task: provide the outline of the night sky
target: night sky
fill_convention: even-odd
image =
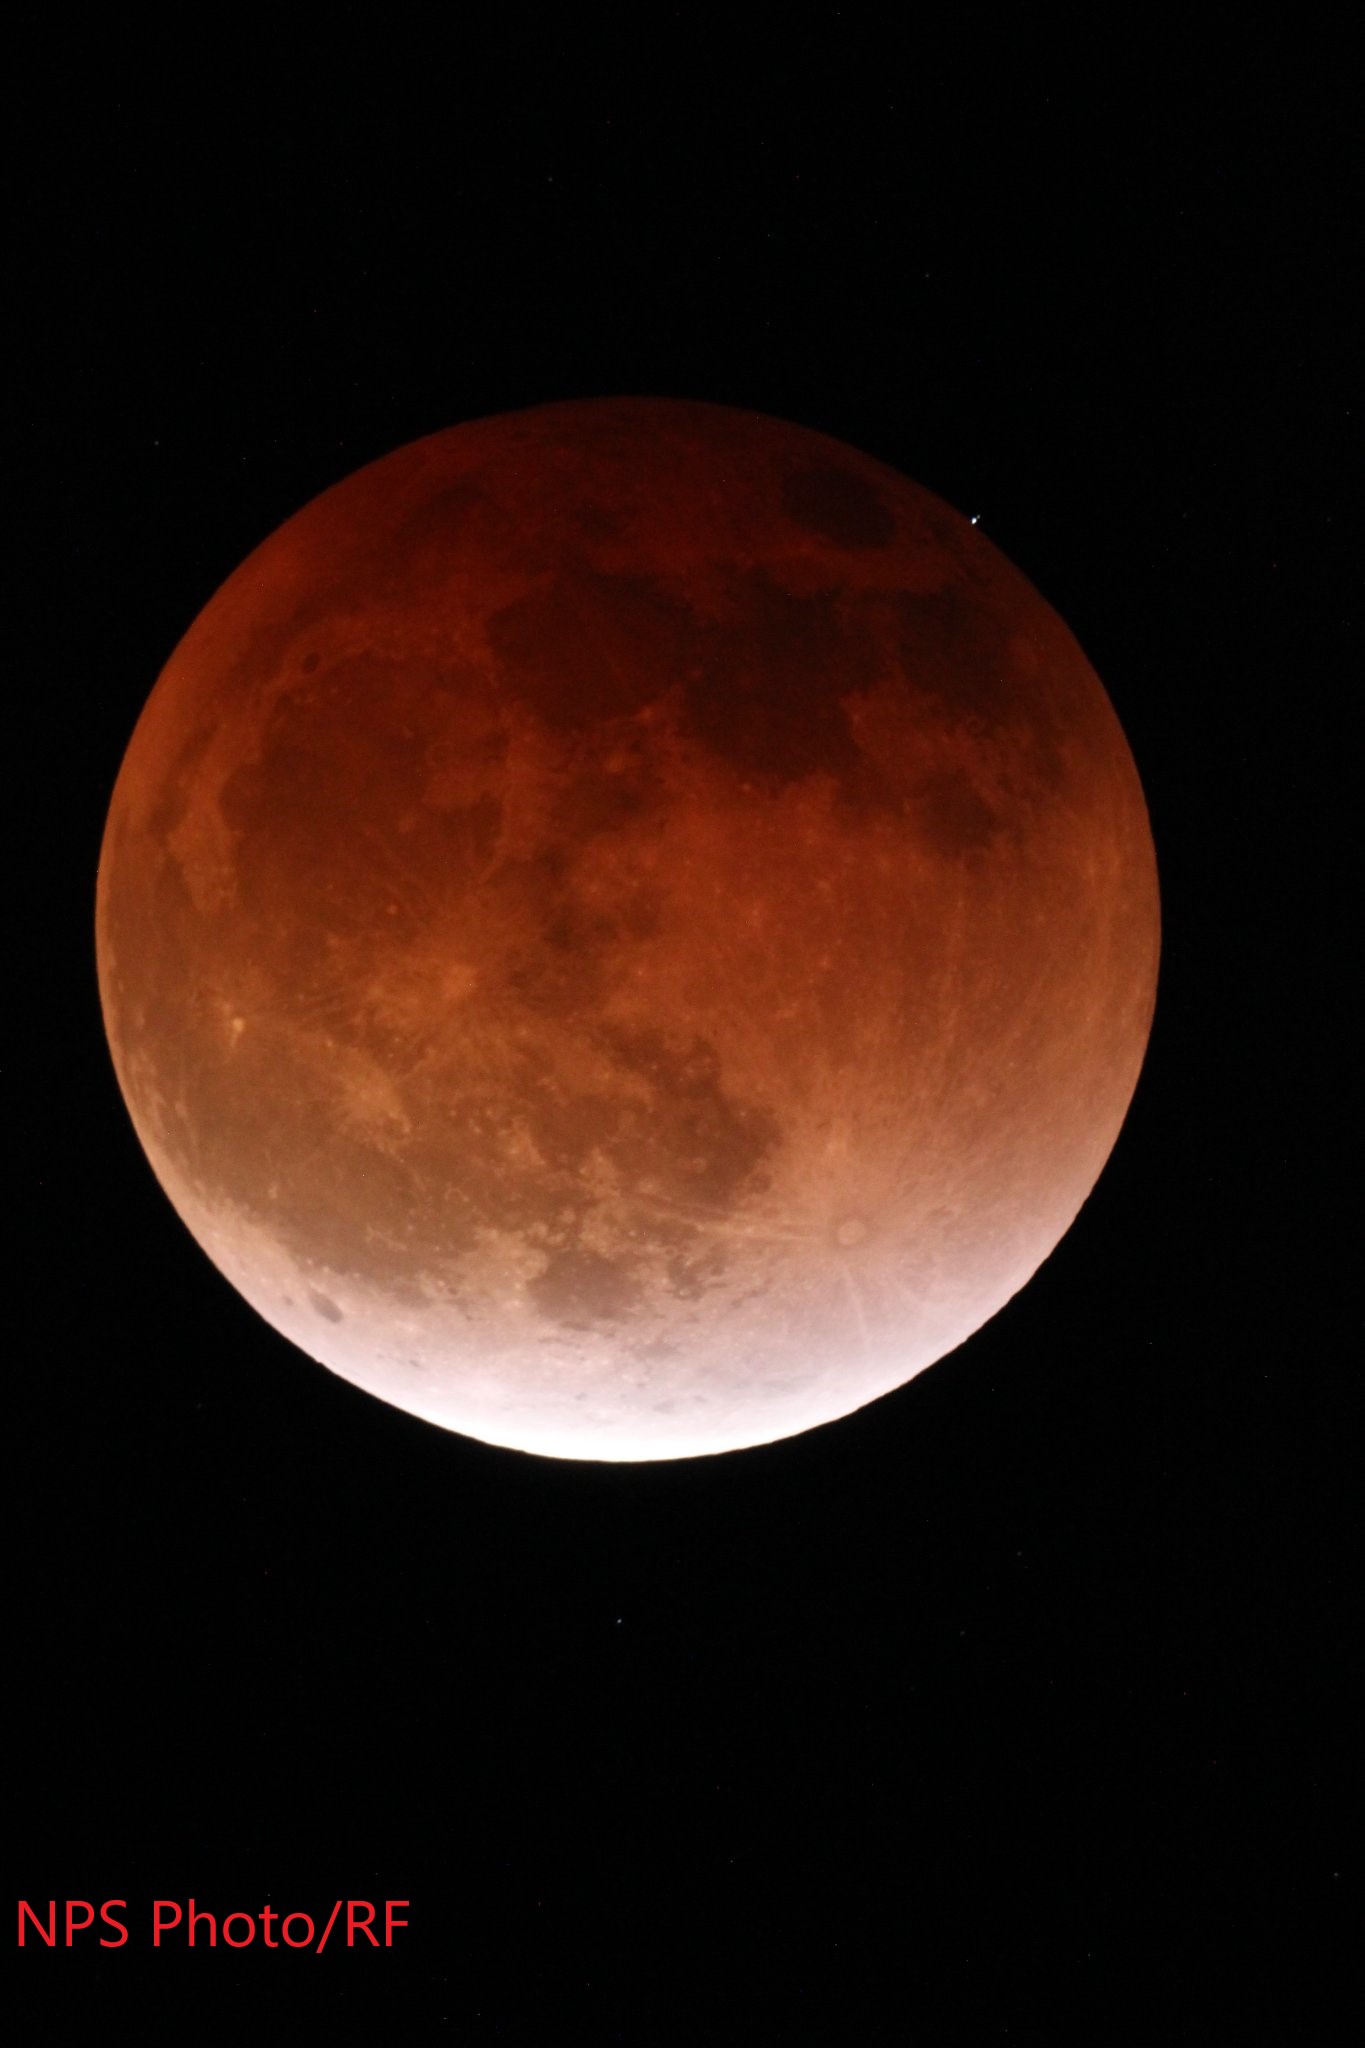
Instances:
[[[1239,34],[1236,52],[1132,39],[1106,19],[1080,44],[982,22],[935,42],[887,10],[819,9],[712,30],[673,8],[396,36],[375,26],[328,51],[254,28],[173,46],[104,25],[76,50],[32,30],[11,105],[10,383],[11,897],[20,919],[8,1013],[18,1239],[11,1288],[14,1705],[8,1836],[16,1899],[128,1899],[129,1944],[18,1957],[26,2041],[99,2020],[190,2041],[217,2019],[297,2037],[488,2042],[1226,2040],[1248,1995],[1324,2000],[1359,1919],[1360,1840],[1349,1824],[1344,1666],[1353,1600],[1344,1394],[1359,1335],[1352,1276],[1348,875],[1358,836],[1359,563],[1346,549],[1360,377],[1349,348],[1348,115],[1341,51]],[[419,434],[545,400],[633,392],[714,400],[798,420],[867,450],[979,520],[1075,631],[1117,707],[1147,792],[1163,890],[1163,966],[1149,1057],[1111,1162],[1072,1230],[1025,1291],[965,1347],[889,1399],[809,1436],[717,1459],[631,1468],[545,1462],[452,1436],[378,1404],[289,1348],[221,1280],[163,1198],[128,1123],[104,1041],[94,976],[93,889],[103,819],[124,746],[173,644],[242,556],[315,492]],[[189,1898],[220,1912],[406,1898],[409,1927],[389,1953],[150,1950],[150,1900]],[[1294,2038],[1338,2039],[1329,2015]]]

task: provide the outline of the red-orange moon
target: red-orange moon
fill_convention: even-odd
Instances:
[[[134,732],[111,802],[96,892],[99,979],[109,1045],[136,1131],[169,1198],[210,1258],[268,1322],[314,1358],[387,1402],[483,1441],[566,1458],[650,1461],[772,1441],[847,1414],[899,1385],[966,1339],[1023,1285],[1069,1227],[1114,1145],[1147,1045],[1159,955],[1154,852],[1139,777],[1107,695],[1063,622],[972,524],[897,473],[829,437],[739,409],[628,398],[558,404],[459,426],[403,448],[323,493],[264,542],[220,588],[173,653]]]

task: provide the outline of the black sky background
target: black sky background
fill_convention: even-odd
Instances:
[[[8,1007],[19,1226],[12,1291],[15,1707],[9,1834],[15,1896],[130,1900],[128,1949],[19,1956],[26,2039],[55,2039],[92,2012],[192,2040],[217,2016],[265,2030],[504,2042],[1218,2040],[1249,1983],[1321,1999],[1358,1925],[1360,1853],[1349,1819],[1344,1665],[1352,1599],[1344,1394],[1359,1320],[1347,1299],[1349,864],[1358,836],[1359,557],[1346,548],[1359,380],[1345,315],[1353,270],[1343,53],[1240,29],[1235,53],[1093,28],[1079,43],[980,21],[937,41],[888,11],[821,8],[706,27],[680,10],[354,32],[340,49],[238,28],[191,41],[19,31],[9,272],[14,525],[6,557],[16,966]],[[796,419],[860,446],[974,515],[1073,628],[1113,697],[1146,787],[1163,886],[1163,969],[1149,1058],[1112,1161],[1073,1229],[1023,1294],[961,1351],[875,1407],[796,1441],[680,1465],[601,1469],[527,1458],[439,1433],[326,1375],[256,1319],[189,1240],[141,1157],[106,1055],[93,973],[93,886],[106,803],[136,717],[171,648],[232,567],[300,504],[365,461],[458,420],[558,398],[623,392],[706,398]],[[192,1894],[211,1907],[322,1911],[338,1896],[409,1898],[410,1931],[390,1955],[150,1954],[147,1902]],[[1338,2039],[1340,2006],[1301,2038]]]

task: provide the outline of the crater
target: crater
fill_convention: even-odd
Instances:
[[[317,1314],[329,1322],[338,1323],[343,1319],[343,1312],[332,1299],[320,1291],[310,1288],[308,1292],[308,1301]]]

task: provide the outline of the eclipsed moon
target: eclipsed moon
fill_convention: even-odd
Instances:
[[[464,425],[405,447],[326,491],[264,542],[223,585],[174,651],[136,727],[113,794],[98,878],[97,959],[108,1041],[136,1131],[169,1198],[212,1261],[272,1326],[324,1365],[388,1402],[476,1439],[560,1457],[646,1461],[769,1442],[851,1412],[940,1359],[1002,1307],[1060,1240],[1103,1167],[1131,1099],[1151,1024],[1158,960],[1157,872],[1140,780],[1109,700],[1073,637],[1035,591],[965,518],[880,463],[819,434],[736,409],[626,398],[559,404]]]

